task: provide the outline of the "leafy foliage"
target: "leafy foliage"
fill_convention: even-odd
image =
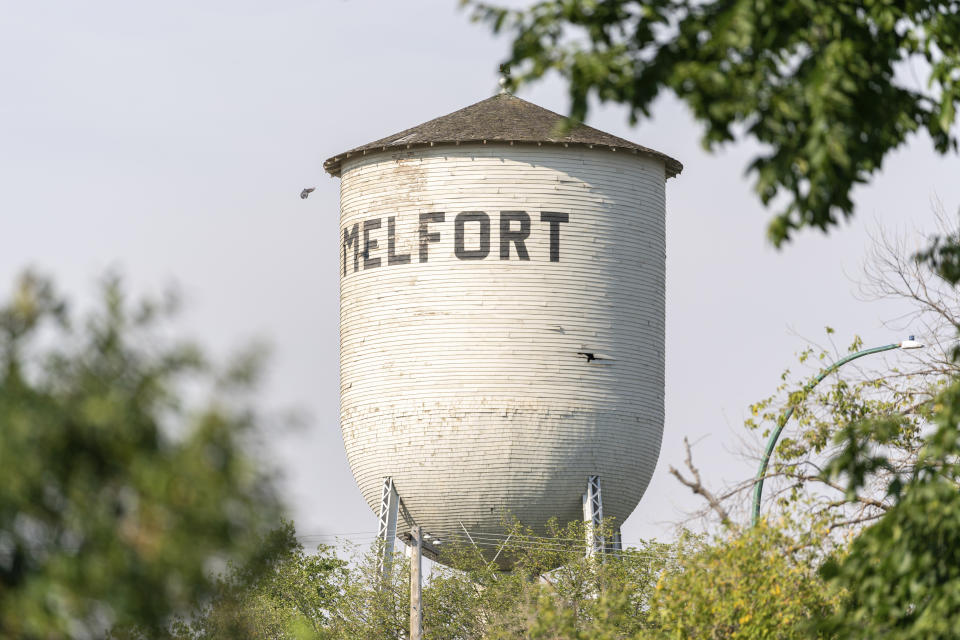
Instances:
[[[508,575],[495,570],[492,563],[475,562],[471,568],[444,568],[434,575],[424,596],[427,615],[426,638],[556,639],[697,638],[811,638],[810,622],[832,612],[838,601],[837,592],[829,591],[817,574],[808,550],[777,528],[765,525],[744,533],[711,541],[684,533],[674,544],[644,543],[639,547],[611,553],[602,558],[584,558],[582,545],[583,523],[572,523],[533,543],[523,537],[513,552],[519,554],[518,568]],[[450,611],[456,611],[461,620],[469,618],[471,624],[450,625]],[[471,549],[465,545],[459,551],[468,559]],[[544,566],[557,567],[539,574]]]
[[[553,636],[541,635],[554,626],[554,612],[563,622],[563,628],[586,633],[613,618],[612,605],[619,611],[630,611],[629,617],[617,614],[616,622],[621,633],[634,633],[648,627],[648,614],[657,576],[676,565],[675,550],[671,545],[647,542],[640,546],[609,554],[604,558],[584,556],[586,529],[581,521],[562,526],[555,520],[548,523],[548,536],[539,536],[516,521],[510,525],[500,544],[514,562],[512,572],[503,572],[498,565],[485,559],[468,539],[453,539],[447,542],[443,560],[451,565],[437,568],[424,594],[426,605],[425,629],[436,638],[480,638],[505,639]],[[596,533],[605,540],[612,540],[613,523],[607,521]]]
[[[256,535],[279,513],[270,479],[261,474],[244,450],[258,416],[238,394],[246,393],[255,377],[256,359],[244,358],[233,369],[214,371],[194,346],[164,340],[159,322],[172,305],[151,302],[129,305],[116,278],[105,281],[101,305],[79,324],[50,283],[29,273],[18,281],[12,300],[0,310],[0,638],[99,637],[109,629],[138,625],[149,634],[160,633],[173,614],[186,611],[214,591],[210,571],[221,563],[254,555]],[[188,385],[199,401],[192,407],[181,400]]]
[[[960,90],[960,2],[950,0],[815,2],[808,0],[543,0],[521,11],[473,2],[473,19],[487,23],[496,32],[511,31],[512,47],[506,66],[513,69],[512,87],[536,80],[555,70],[568,82],[572,118],[580,122],[586,118],[590,96],[627,105],[632,123],[667,89],[684,101],[705,129],[703,142],[706,148],[743,138],[755,140],[763,149],[749,166],[759,198],[769,206],[782,194],[786,204],[769,225],[768,235],[778,247],[797,229],[810,225],[825,230],[853,212],[851,190],[879,170],[885,156],[917,131],[927,131],[940,154],[957,149],[955,122]],[[898,82],[898,70],[915,62],[926,71],[924,87]],[[938,252],[945,261],[951,254]]]
[[[881,230],[875,232],[860,282],[862,297],[895,301],[905,312],[887,324],[901,335],[917,333],[925,348],[914,350],[884,350],[837,368],[832,365],[865,348],[861,338],[855,337],[845,349],[834,343],[835,330],[825,327],[830,346],[812,346],[799,353],[795,367],[784,371],[775,393],[751,405],[745,426],[759,437],[761,443],[783,428],[765,474],[763,513],[785,518],[786,526],[805,543],[829,554],[836,543],[843,545],[862,528],[878,520],[895,503],[887,491],[888,483],[913,471],[928,435],[932,432],[937,396],[960,375],[955,336],[960,323],[960,293],[939,275],[934,265],[911,252],[918,240],[905,234],[892,235]],[[837,434],[860,423],[873,425],[863,433],[863,447],[881,458],[870,470],[862,469],[864,480],[855,491],[821,472],[828,461],[840,452]],[[702,496],[721,521],[736,526],[737,518],[729,516],[750,501],[744,496],[756,488],[754,477],[717,491],[702,486],[688,450],[687,468],[692,478],[670,468],[680,481]],[[957,221],[947,219],[940,207],[935,208],[942,236],[957,237]]]
[[[337,558],[330,547],[320,546],[315,553],[307,554],[295,536],[293,524],[288,523],[264,537],[260,545],[262,552],[243,565],[236,565],[217,581],[217,595],[193,612],[189,619],[183,619],[174,625],[175,640],[234,640],[268,638],[305,638],[322,637],[322,632],[332,624],[331,612],[336,610],[347,562]]]
[[[831,612],[837,596],[826,589],[817,576],[809,557],[791,540],[778,530],[764,524],[712,545],[706,545],[686,557],[680,571],[665,576],[657,585],[659,596],[655,604],[657,619],[667,638],[711,638],[754,639],[775,637],[784,639],[818,637],[809,633],[810,623]]]
[[[744,535],[712,540],[685,534],[672,544],[646,542],[637,547],[588,558],[584,557],[583,524],[553,525],[549,536],[536,536],[516,522],[499,545],[516,561],[510,573],[485,558],[471,541],[451,538],[444,543],[444,565],[436,565],[424,586],[425,638],[440,640],[506,640],[720,638],[810,638],[809,622],[834,610],[838,593],[826,588],[804,548],[775,527],[764,525]],[[305,554],[288,527],[272,534],[274,553],[264,556],[268,569],[233,570],[219,583],[219,594],[174,635],[185,640],[214,640],[220,638],[281,638],[342,640],[407,637],[409,573],[401,556],[394,557],[394,574],[385,581],[378,572],[379,545],[347,562],[338,559],[328,546],[313,554]],[[600,534],[610,533],[607,522]]]
[[[891,368],[885,363],[866,375],[862,369],[839,370],[817,386],[793,381],[789,371],[785,371],[776,394],[751,405],[751,415],[744,424],[765,438],[788,417],[767,473],[769,489],[765,495],[776,497],[774,504],[764,507],[769,511],[774,505],[787,514],[803,513],[799,526],[811,534],[811,544],[827,546],[823,536],[835,530],[851,532],[879,518],[890,505],[881,481],[889,475],[909,471],[914,466],[932,415],[932,401],[949,378],[944,374],[919,371],[916,363],[908,363],[909,369]],[[839,450],[834,440],[840,431],[868,419],[884,428],[875,428],[865,435],[873,446],[884,448],[887,464],[884,469],[874,469],[875,477],[860,492],[853,493],[820,473],[825,462]],[[837,357],[824,350],[809,348],[798,354],[800,364],[824,367]],[[864,348],[859,338],[855,338],[846,351],[851,354]],[[752,481],[743,487],[752,488]]]
[[[379,558],[381,547],[375,543],[365,554],[356,549],[350,563],[350,571],[343,573],[337,585],[340,596],[331,612],[329,627],[322,632],[319,638],[370,640],[401,639],[409,636],[410,569],[402,554],[395,553],[389,578],[385,579],[379,571]]]
[[[887,484],[887,491],[896,503],[875,525],[865,530],[854,540],[848,553],[827,563],[823,569],[823,576],[850,594],[842,606],[820,626],[840,638],[939,638],[956,637],[960,624],[960,463],[960,383],[955,382],[937,398],[934,431],[927,440],[916,465],[908,474],[896,474]],[[830,476],[847,478],[849,492],[855,493],[876,470],[890,468],[886,457],[871,444],[873,430],[889,430],[885,423],[865,422],[845,428],[840,435],[843,447],[826,471]]]
[[[588,600],[588,615],[572,609],[551,593],[541,597],[528,637],[541,640],[570,639],[724,638],[729,639],[826,637],[810,630],[814,621],[833,612],[842,593],[829,590],[818,576],[804,549],[777,529],[764,524],[741,535],[734,535],[711,542],[683,535],[673,547],[674,561],[647,580],[628,579]],[[635,593],[653,586],[639,607]],[[606,561],[616,565],[622,557]]]

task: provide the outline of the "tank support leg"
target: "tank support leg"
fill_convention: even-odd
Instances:
[[[379,570],[384,579],[389,579],[391,570],[391,564],[397,532],[397,525],[400,499],[393,482],[392,477],[384,477],[381,502],[379,512],[378,538],[381,542],[381,553],[379,561]]]
[[[604,541],[600,531],[603,517],[601,491],[599,476],[594,475],[588,477],[586,490],[582,497],[583,515],[586,528],[585,534],[586,550],[586,557],[593,557],[598,553],[602,553],[604,548]]]
[[[409,547],[412,553],[410,564],[410,632],[409,636],[410,640],[422,640],[423,634],[422,573],[422,550],[423,534],[421,526],[415,526],[411,531],[411,541]]]

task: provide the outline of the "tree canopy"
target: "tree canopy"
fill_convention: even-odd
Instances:
[[[584,121],[592,98],[626,105],[632,122],[647,114],[656,97],[668,90],[685,102],[704,129],[703,144],[709,149],[725,142],[748,139],[759,143],[761,149],[748,168],[762,203],[779,208],[768,228],[768,236],[777,247],[803,226],[827,230],[855,210],[850,192],[878,172],[885,157],[915,133],[926,131],[940,154],[957,149],[956,117],[960,94],[960,3],[956,0],[868,1],[757,0],[543,0],[519,11],[468,0],[474,18],[511,37],[511,51],[503,66],[511,70],[510,86],[516,87],[557,71],[567,83],[573,120]]]
[[[49,281],[28,273],[18,281],[11,298],[0,310],[0,638],[103,637],[107,630],[136,626],[155,638],[177,613],[187,611],[214,592],[216,570],[230,560],[250,559],[262,551],[257,536],[278,519],[279,508],[270,478],[261,473],[246,451],[259,415],[245,398],[256,369],[255,359],[241,357],[233,367],[213,368],[195,346],[166,338],[162,320],[172,306],[162,301],[129,302],[117,278],[106,279],[98,307],[79,318]]]

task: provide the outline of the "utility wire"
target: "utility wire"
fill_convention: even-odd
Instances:
[[[585,538],[566,538],[530,535],[513,536],[496,532],[484,532],[472,533],[472,541],[463,534],[462,530],[452,529],[443,529],[430,532],[436,540],[442,544],[459,543],[465,546],[479,546],[477,547],[551,551],[561,553],[577,553],[581,551],[579,547],[585,543]],[[351,543],[371,542],[377,538],[378,532],[367,531],[363,532],[328,533],[312,533],[296,535],[297,540],[335,539]],[[675,557],[676,553],[672,550],[642,549],[636,546],[630,547],[631,541],[622,541],[623,548],[619,552],[636,557],[657,558]],[[606,550],[615,550],[611,544],[606,543],[601,547]]]
[[[509,541],[505,544],[501,541],[489,541],[477,539],[472,544],[463,537],[454,541],[462,544],[465,549],[471,546],[481,548],[532,551],[538,551],[578,555],[583,553],[583,547],[572,545],[561,546],[540,542]],[[674,553],[655,553],[643,551],[628,547],[617,550],[612,544],[605,544],[598,548],[606,551],[610,551],[633,557],[652,559],[664,559],[676,557]],[[346,542],[356,543],[356,540],[346,540]],[[444,543],[445,547],[451,543]]]
[[[472,534],[473,539],[495,544],[505,543],[509,546],[543,546],[560,549],[572,549],[585,542],[585,538],[559,538],[543,536],[511,536],[492,532]],[[337,538],[352,541],[359,539],[375,539],[378,534],[371,531],[369,532],[319,533],[297,535],[296,539]],[[439,531],[435,531],[432,537],[441,542],[453,541],[462,542],[470,540],[459,530],[443,530],[451,535],[442,535]],[[644,548],[643,552],[657,554],[658,550]],[[628,544],[646,541],[640,540],[638,541],[623,541],[623,544]],[[567,541],[571,544],[563,544]]]

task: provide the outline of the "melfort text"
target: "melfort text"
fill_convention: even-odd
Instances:
[[[386,250],[375,236],[382,234],[383,218],[371,218],[344,228],[342,236],[343,274],[347,275],[351,256],[353,271],[371,269],[386,265],[409,264],[412,259],[411,253],[397,254],[396,217],[386,217]],[[485,211],[463,211],[453,217],[454,253],[459,260],[481,260],[487,258],[491,250],[491,217]],[[499,260],[531,260],[525,243],[531,232],[531,215],[521,210],[499,211]],[[419,213],[418,238],[419,242],[418,263],[428,262],[430,245],[441,241],[442,224],[448,224],[446,212]],[[538,217],[544,232],[549,233],[549,260],[556,263],[560,261],[560,224],[569,222],[569,215],[565,213],[542,211]]]

